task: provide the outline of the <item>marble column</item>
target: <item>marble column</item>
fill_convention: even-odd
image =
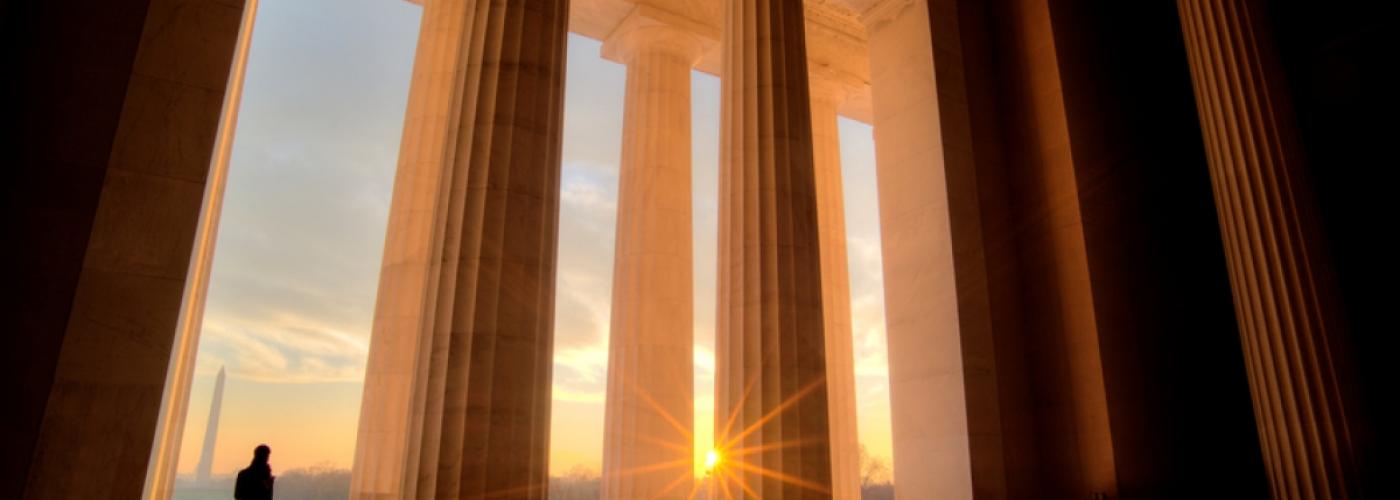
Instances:
[[[4,48],[6,105],[0,113],[0,145],[10,177],[0,192],[6,239],[15,243],[6,248],[4,275],[8,342],[0,358],[6,381],[4,425],[0,425],[0,499],[140,498],[153,464],[152,449],[169,422],[161,410],[175,351],[183,347],[175,332],[185,316],[181,304],[200,273],[196,242],[207,236],[207,218],[200,213],[219,181],[212,165],[219,156],[221,119],[239,52],[240,29],[249,2],[241,0],[140,0],[119,2],[7,2],[0,9],[0,44]]]
[[[871,0],[862,12],[869,45],[884,279],[894,465],[899,499],[934,498],[970,500],[974,494],[968,401],[965,374],[963,317],[960,309],[951,223],[947,152],[942,141],[941,112],[927,2],[911,0]]]
[[[142,495],[143,500],[167,500],[172,498],[193,381],[199,342],[222,209],[222,205],[235,135],[259,0],[245,0],[243,12],[214,144],[205,193],[194,237],[194,243],[170,356],[169,365]],[[222,387],[224,370],[221,366],[218,385]]]
[[[722,114],[717,342],[716,437],[723,457],[718,469],[723,493],[770,498],[830,498],[831,490],[821,284],[821,266],[812,147],[802,0],[730,0],[725,3],[722,67]]]
[[[425,4],[389,220],[369,357],[351,491],[352,498],[542,498],[546,495],[552,351],[553,292],[556,255],[567,0],[521,1],[428,0]]]
[[[837,108],[848,89],[836,78],[813,71],[810,75],[810,84],[814,177],[820,251],[826,363],[833,498],[856,499],[860,498],[859,445],[856,421],[856,399],[849,282]]]
[[[1359,409],[1350,404],[1347,350],[1336,297],[1309,186],[1303,167],[1304,159],[1277,56],[1274,52],[1261,2],[1249,0],[1178,0],[1223,238],[1262,449],[1275,499],[1338,499],[1359,497],[1358,454]]]
[[[691,70],[701,54],[701,40],[694,35],[635,15],[614,31],[603,47],[604,55],[627,65],[627,75],[612,302],[602,490],[603,498],[689,498],[693,492],[693,316],[691,192]]]

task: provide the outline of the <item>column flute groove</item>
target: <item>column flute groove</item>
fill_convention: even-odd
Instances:
[[[1358,443],[1354,439],[1359,417],[1349,398],[1352,374],[1346,372],[1345,327],[1337,313],[1338,304],[1312,199],[1303,169],[1304,158],[1282,80],[1282,74],[1259,3],[1251,0],[1178,0],[1212,177],[1263,452],[1275,498],[1342,499],[1359,496]]]
[[[724,457],[717,471],[721,478],[716,488],[730,495],[770,498],[828,498],[831,494],[831,482],[820,257],[802,0],[728,0],[725,5],[725,24],[723,41],[720,224],[720,253],[717,313],[716,441]]]
[[[425,4],[389,221],[361,413],[351,495],[355,499],[484,497],[541,498],[546,495],[554,278],[555,274],[567,0],[492,1],[428,0]]]

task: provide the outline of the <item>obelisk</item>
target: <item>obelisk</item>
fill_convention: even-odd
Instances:
[[[223,393],[226,375],[225,367],[221,367],[217,375],[207,423],[201,455],[196,471],[196,481],[201,484],[207,484],[210,480],[213,456],[215,447]]]

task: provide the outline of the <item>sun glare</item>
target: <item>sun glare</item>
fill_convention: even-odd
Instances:
[[[714,467],[718,465],[721,460],[721,456],[718,451],[712,449],[707,452],[705,457],[704,466],[707,471],[714,469]]]

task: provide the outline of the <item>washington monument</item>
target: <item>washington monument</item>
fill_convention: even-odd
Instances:
[[[196,481],[202,484],[210,482],[212,463],[215,446],[223,392],[225,380],[225,368],[221,367],[218,373],[212,398],[202,451],[196,471]]]

